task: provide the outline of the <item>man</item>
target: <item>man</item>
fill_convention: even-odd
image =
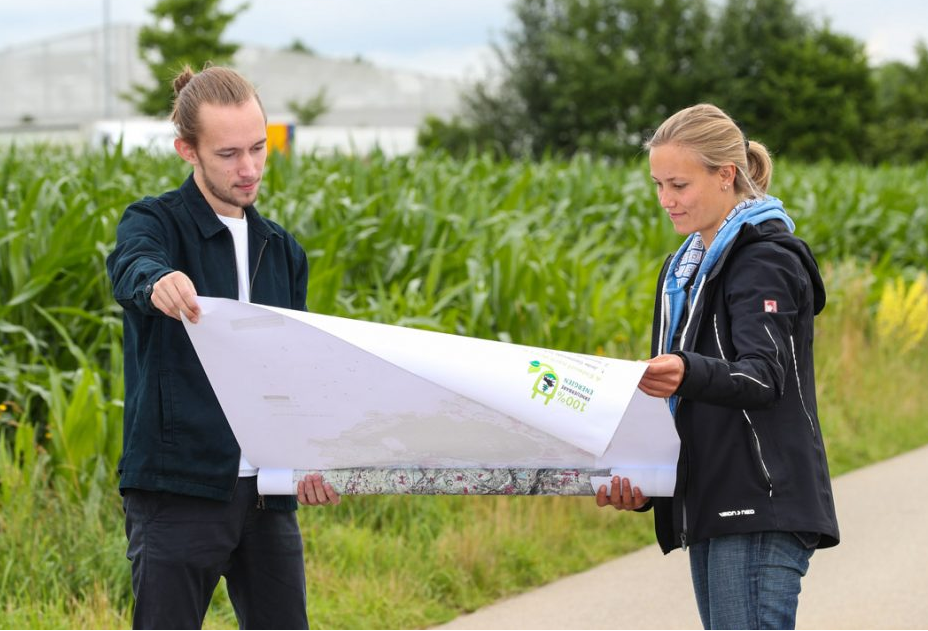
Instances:
[[[117,229],[117,246],[106,261],[116,300],[124,307],[125,399],[123,452],[119,468],[136,605],[132,621],[135,628],[200,628],[219,577],[223,575],[240,625],[244,628],[307,628],[305,580],[301,538],[292,497],[257,495],[256,471],[244,458],[181,322],[182,315],[195,324],[200,317],[197,295],[232,298],[305,311],[308,266],[305,252],[286,230],[259,215],[254,207],[267,155],[266,115],[252,84],[230,69],[211,66],[196,74],[187,68],[174,80],[175,100],[172,118],[176,128],[175,150],[194,170],[179,189],[129,205]],[[316,475],[299,483],[298,500],[309,505],[338,504],[340,497]]]

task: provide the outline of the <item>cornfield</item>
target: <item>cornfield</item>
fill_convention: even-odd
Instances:
[[[645,162],[617,163],[580,156],[568,161],[506,161],[479,154],[463,160],[424,154],[391,159],[375,154],[368,157],[271,156],[258,209],[290,230],[306,249],[310,264],[309,309],[322,313],[579,352],[638,358],[647,354],[654,281],[662,261],[681,241],[658,206]],[[122,441],[121,310],[113,301],[104,266],[122,210],[138,198],[176,188],[189,173],[180,159],[112,150],[97,153],[46,146],[4,149],[0,155],[0,506],[0,626],[36,625],[123,626],[130,599],[114,472]],[[617,522],[562,498],[509,503],[455,498],[361,498],[338,513],[303,516],[308,552],[322,556],[337,541],[341,556],[309,571],[310,581],[335,582],[315,595],[323,626],[424,626],[506,593],[632,548],[648,540],[647,525],[624,526],[629,535],[599,549],[579,544],[585,532],[611,532]],[[851,165],[779,163],[770,192],[781,198],[825,270],[836,318],[825,320],[818,348],[823,379],[845,380],[840,363],[850,341],[885,357],[886,322],[901,322],[924,335],[916,316],[905,316],[906,304],[923,312],[928,236],[928,165],[870,168]],[[839,429],[855,412],[821,395],[822,415],[832,409],[836,457],[845,469],[901,449],[897,444],[875,452],[859,447],[865,429]],[[407,612],[384,594],[408,588],[404,547],[416,541],[433,564],[409,570],[430,585]],[[393,578],[347,602],[339,591],[354,581],[351,569],[372,561],[363,554],[373,548],[390,561],[381,570]],[[93,540],[62,538],[68,549],[49,559],[48,542],[30,528],[31,520],[57,517],[69,529],[83,528]],[[560,565],[537,567],[551,543],[512,543],[525,535],[518,527],[565,539]],[[475,551],[489,535],[472,523],[486,523],[503,546],[492,564]],[[911,335],[902,342],[923,371],[926,345]],[[102,617],[69,613],[77,602],[110,612]],[[216,625],[234,621],[227,603],[218,603]],[[48,579],[64,566],[78,573],[68,578]],[[923,430],[909,437],[909,447],[928,441]],[[565,510],[577,516],[552,518]],[[891,335],[906,335],[901,324]]]

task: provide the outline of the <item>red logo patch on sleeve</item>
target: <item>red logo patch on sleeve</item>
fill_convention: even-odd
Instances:
[[[771,313],[777,313],[777,302],[774,300],[764,300],[764,312]]]

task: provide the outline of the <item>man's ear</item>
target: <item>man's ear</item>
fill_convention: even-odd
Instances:
[[[174,138],[174,147],[179,156],[187,162],[193,165],[198,164],[198,159],[195,147],[194,147],[188,142],[180,138]]]

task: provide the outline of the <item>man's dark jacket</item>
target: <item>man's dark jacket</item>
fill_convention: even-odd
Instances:
[[[117,227],[117,246],[107,259],[107,270],[113,285],[115,298],[124,308],[125,399],[123,452],[119,465],[120,487],[171,492],[226,501],[231,499],[238,477],[240,449],[182,323],[161,313],[151,303],[152,286],[163,276],[176,270],[187,274],[200,296],[238,299],[238,285],[233,238],[227,227],[219,220],[190,175],[180,188],[155,198],[147,197],[129,206]],[[254,303],[306,311],[308,268],[305,252],[291,235],[250,206],[244,209],[248,223],[250,299]],[[268,508],[296,509],[293,497],[268,497]]]
[[[685,327],[677,351],[684,359],[687,371],[679,388],[675,421],[681,444],[674,498],[654,498],[655,523],[658,540],[664,552],[721,535],[767,531],[797,532],[808,544],[826,547],[837,544],[839,537],[828,468],[817,414],[813,356],[813,317],[825,307],[825,293],[818,267],[807,245],[788,231],[780,220],[770,220],[755,226],[746,223],[710,271],[702,289],[696,293],[689,324]],[[661,292],[670,258],[659,279],[651,355],[657,355],[666,310]]]

